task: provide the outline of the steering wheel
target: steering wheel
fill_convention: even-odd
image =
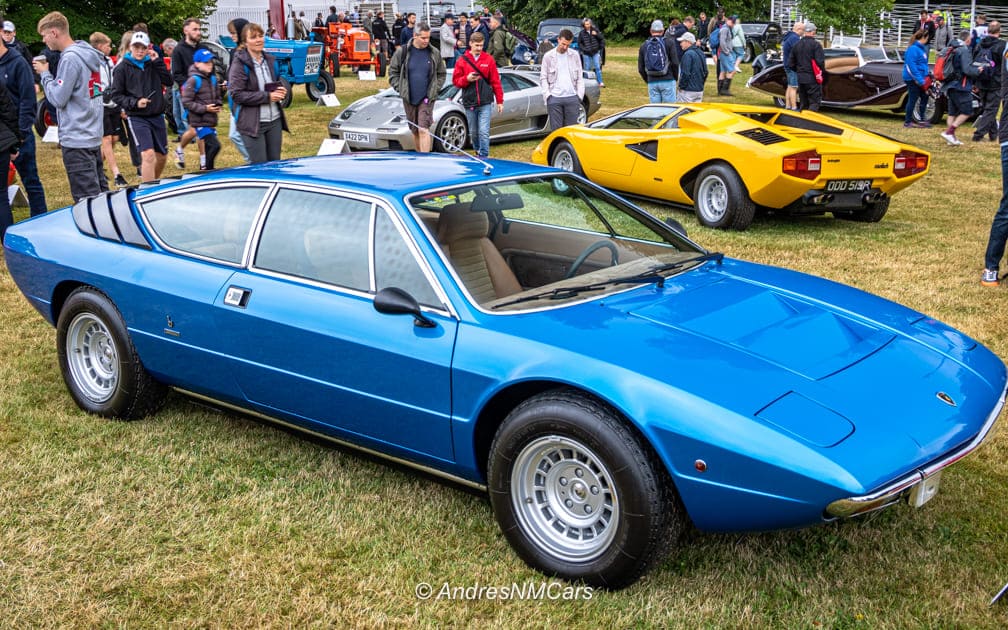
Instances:
[[[599,240],[586,247],[578,256],[574,261],[564,279],[573,278],[580,267],[591,254],[600,249],[607,248],[611,251],[611,266],[618,265],[618,250],[615,244],[609,240]]]

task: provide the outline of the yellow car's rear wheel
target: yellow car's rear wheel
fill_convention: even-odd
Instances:
[[[693,198],[696,216],[703,225],[714,228],[742,230],[747,229],[755,215],[755,204],[750,198],[743,182],[732,167],[724,163],[717,163],[708,166],[701,171],[696,181]]]

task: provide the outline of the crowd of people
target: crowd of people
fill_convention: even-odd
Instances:
[[[139,23],[121,37],[118,55],[112,57],[112,40],[102,32],[92,33],[87,42],[71,38],[67,17],[52,11],[37,26],[46,53],[33,58],[10,21],[3,21],[0,46],[0,146],[0,165],[14,164],[25,189],[32,217],[48,210],[35,159],[34,125],[37,83],[56,112],[62,161],[74,201],[109,190],[106,166],[116,187],[129,185],[115,159],[114,143],[128,138],[131,160],[142,183],[160,178],[170,150],[164,112],[171,111],[178,133],[173,155],[176,166],[185,169],[185,148],[192,143],[198,145],[200,170],[212,170],[221,147],[216,130],[226,97],[230,109],[228,137],[248,164],[279,159],[287,123],[281,103],[286,96],[276,59],[264,50],[266,31],[261,25],[237,18],[227,25],[234,43],[226,85],[218,84],[212,53],[201,44],[201,23],[193,17],[183,23],[181,41],[152,42],[145,24]],[[488,157],[491,114],[504,108],[499,68],[509,65],[515,38],[503,27],[507,18],[484,7],[482,12],[444,16],[437,48],[431,46],[431,27],[411,13],[397,16],[392,28],[385,23],[383,11],[345,14],[330,6],[330,16],[310,22],[292,11],[285,24],[285,36],[304,39],[311,28],[339,21],[360,24],[373,36],[377,49],[390,53],[389,82],[401,97],[417,151],[431,151],[434,103],[450,70],[453,84],[460,89],[477,157]],[[932,54],[941,59],[941,88],[948,102],[948,126],[940,135],[949,145],[961,145],[955,131],[972,115],[974,85],[978,88],[980,108],[972,139],[1001,142],[1004,194],[992,224],[981,283],[990,287],[999,284],[998,267],[1008,240],[1008,108],[1001,90],[1005,50],[998,22],[977,17],[977,26],[952,35],[941,14],[924,12],[905,54],[903,77],[908,89],[904,127],[930,127],[923,114],[932,88]],[[653,21],[638,54],[638,72],[652,102],[701,102],[709,67],[700,43],[705,41],[714,58],[718,95],[727,96],[746,48],[740,19],[719,9],[716,16]],[[604,35],[591,18],[585,18],[577,35],[567,28],[559,32],[556,46],[542,56],[540,83],[551,129],[577,123],[586,69],[603,88]],[[814,23],[797,21],[782,40],[782,59],[787,79],[786,108],[819,111],[825,61]],[[0,237],[13,220],[6,195],[0,201]]]

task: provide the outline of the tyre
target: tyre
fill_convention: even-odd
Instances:
[[[456,112],[449,112],[441,118],[436,129],[433,147],[434,151],[449,153],[466,148],[468,138],[467,123],[464,116]]]
[[[78,406],[89,413],[126,420],[141,418],[157,410],[165,400],[166,388],[151,377],[142,364],[133,345],[119,311],[105,295],[90,287],[81,287],[69,296],[60,313],[57,324],[57,352],[62,375],[71,395]]]
[[[290,83],[286,78],[280,77],[279,82],[286,89],[286,93],[283,99],[279,103],[281,107],[285,109],[289,107],[292,101],[293,97],[292,87]]]
[[[744,63],[750,63],[754,60],[756,56],[754,46],[752,42],[746,42],[744,55],[742,61]]]
[[[313,101],[318,102],[323,95],[334,93],[335,86],[333,78],[329,72],[320,68],[317,80],[305,84],[306,92],[307,96]]]
[[[376,58],[376,65],[377,63],[376,72],[377,76],[383,77],[386,76],[388,65],[388,60],[384,52],[379,52]]]
[[[586,99],[579,104],[577,119],[577,124],[585,124],[588,120],[588,104]]]
[[[510,545],[528,565],[546,574],[610,589],[630,585],[664,556],[668,548],[676,543],[689,522],[665,468],[648,446],[631,430],[613,409],[574,390],[550,390],[526,401],[511,412],[496,433],[488,460],[488,485],[495,517]]]
[[[332,68],[332,76],[337,78],[340,77],[340,70],[339,57],[338,53],[333,53],[330,57]]]
[[[848,212],[835,212],[833,216],[839,219],[860,222],[879,222],[887,212],[889,207],[891,198],[887,197],[881,201],[868,205],[864,208]]]
[[[49,126],[55,125],[55,121],[53,111],[46,98],[44,96],[38,103],[36,107],[36,115],[34,124],[34,128],[37,134],[40,138],[44,136]]]
[[[583,176],[583,170],[576,152],[570,143],[564,141],[560,141],[554,150],[550,162],[551,166]]]
[[[915,121],[922,122],[928,122],[934,125],[941,124],[943,118],[945,114],[947,102],[944,97],[937,99],[929,98],[922,118],[919,113],[916,107],[912,115]]]
[[[707,227],[726,229],[743,230],[748,228],[755,214],[755,204],[750,198],[744,184],[734,169],[725,163],[718,163],[705,167],[697,178],[694,190],[694,204],[695,212],[700,222]]]

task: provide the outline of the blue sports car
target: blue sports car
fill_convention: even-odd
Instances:
[[[9,271],[28,301],[56,328],[56,352],[67,387],[82,410],[128,420],[156,412],[169,389],[405,463],[487,492],[503,534],[527,564],[552,575],[616,589],[636,581],[690,525],[709,531],[760,530],[810,525],[879,509],[904,499],[919,507],[936,494],[943,469],[972,451],[989,435],[1005,402],[1006,368],[1000,359],[976,341],[918,312],[839,283],[707,252],[673,227],[575,174],[532,165],[444,155],[373,153],[302,159],[228,170],[105,194],[10,227],[3,242]]]

